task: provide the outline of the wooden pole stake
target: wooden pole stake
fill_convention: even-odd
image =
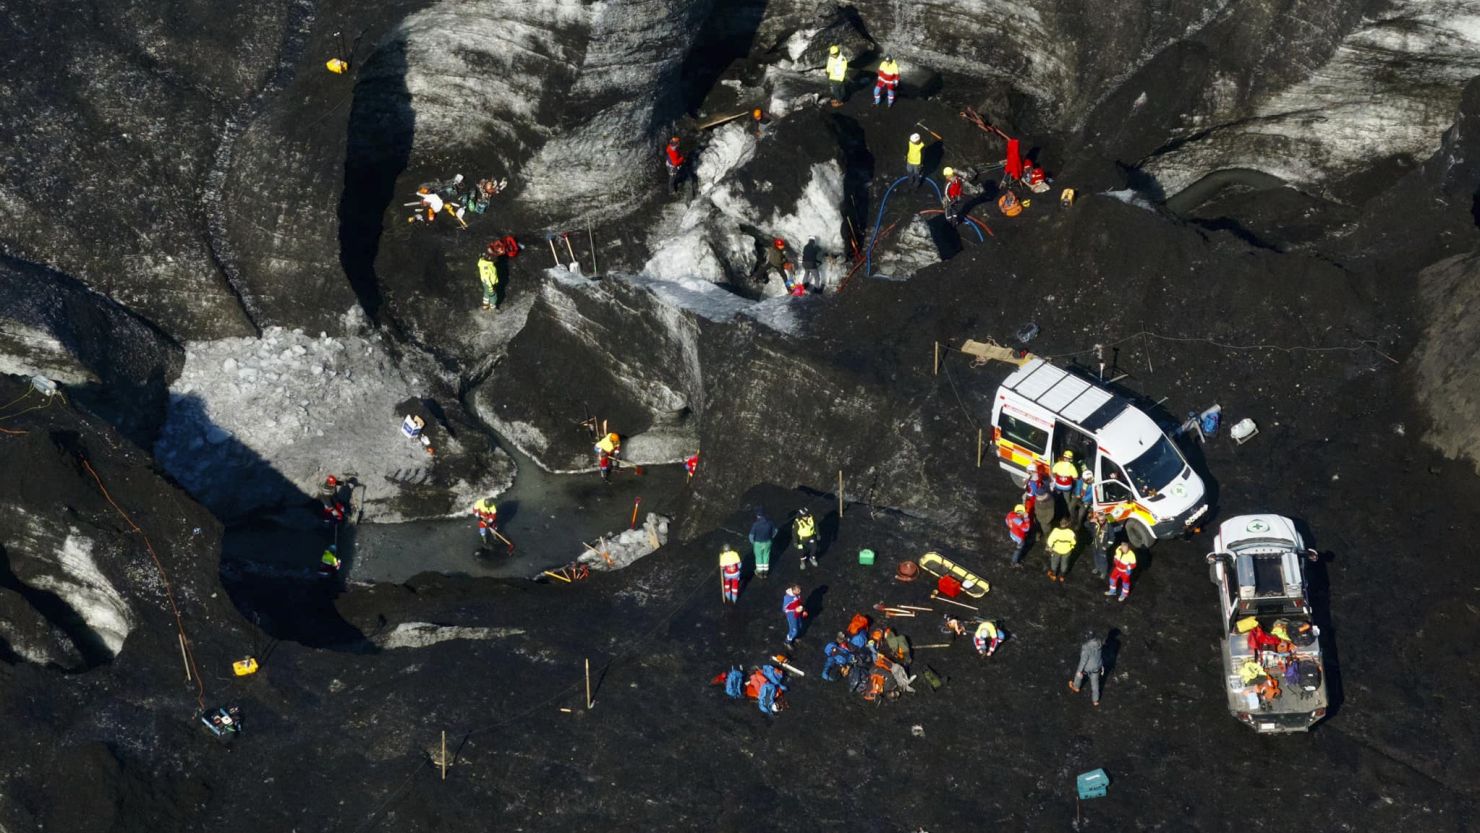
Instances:
[[[938,341],[933,343],[934,354],[933,365],[933,374],[938,376],[940,361],[940,346]]]
[[[980,468],[982,464],[983,454],[983,447],[984,435],[983,431],[980,427],[978,430],[976,464],[977,468]]]
[[[592,708],[594,704],[591,695],[590,668],[589,657],[585,661],[586,706],[588,710]]]
[[[441,733],[441,755],[440,759],[441,769],[441,780],[446,781],[447,760],[446,739],[446,734],[444,729]]]
[[[950,647],[952,643],[931,643],[933,644],[913,645],[912,648],[916,650],[923,649],[934,649]]]
[[[840,520],[844,514],[844,483],[842,470],[838,471],[838,513]]]
[[[186,647],[183,634],[178,634],[179,643],[182,657],[182,662],[185,668],[186,680],[187,683],[192,681],[192,676]]]

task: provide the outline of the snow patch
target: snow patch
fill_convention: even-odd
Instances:
[[[371,641],[383,649],[410,648],[422,648],[442,642],[457,640],[485,641],[523,635],[526,631],[516,628],[499,628],[446,626],[423,622],[409,622],[396,625],[391,631],[372,637]]]
[[[1141,193],[1133,189],[1124,189],[1120,190],[1101,192],[1106,196],[1111,197],[1127,204],[1155,213],[1158,209],[1150,200]]]
[[[132,628],[133,616],[122,595],[101,571],[93,557],[93,543],[74,529],[56,551],[54,557],[60,573],[38,575],[30,582],[34,587],[52,592],[64,600],[99,638],[113,656],[118,654]]]

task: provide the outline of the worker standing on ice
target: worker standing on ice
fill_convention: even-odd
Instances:
[[[941,170],[947,181],[942,203],[945,217],[951,224],[959,224],[961,220],[960,213],[963,200],[963,187],[960,177],[952,167],[947,166]]]
[[[802,632],[803,620],[809,616],[803,605],[801,595],[802,591],[800,585],[793,585],[785,591],[782,607],[782,611],[786,619],[788,631],[785,643],[788,649],[792,648]]]
[[[873,95],[873,105],[878,106],[880,102],[881,92],[887,90],[887,106],[892,108],[895,100],[896,90],[900,77],[899,67],[891,55],[886,55],[879,65]]]
[[[908,139],[906,158],[906,171],[912,186],[918,188],[922,178],[922,168],[924,143],[919,133],[912,133]]]
[[[769,562],[773,540],[778,530],[766,514],[763,508],[757,508],[755,516],[755,520],[750,530],[748,538],[752,545],[755,562],[755,576],[763,579],[767,577],[769,570]]]
[[[1046,547],[1049,552],[1050,565],[1047,574],[1050,581],[1064,582],[1071,556],[1077,545],[1077,537],[1068,517],[1059,520],[1057,528],[1051,532],[1046,540]]]
[[[737,604],[740,587],[741,571],[741,557],[734,547],[726,545],[722,550],[719,556],[719,563],[722,585],[722,597],[725,604],[732,605]]]
[[[1032,523],[1027,514],[1026,507],[1022,504],[1018,504],[1006,517],[1005,522],[1015,547],[1010,564],[1015,567],[1020,567],[1029,547],[1032,529]]]
[[[592,448],[597,456],[598,468],[603,481],[609,482],[611,468],[616,457],[620,456],[621,446],[621,441],[618,434],[611,432],[602,437]]]
[[[801,282],[806,289],[819,292],[823,289],[819,273],[821,256],[820,246],[815,236],[810,236],[803,248],[802,255],[802,264],[803,272]]]
[[[670,194],[677,193],[679,185],[684,179],[686,160],[680,150],[680,140],[679,136],[672,136],[665,149],[667,170],[670,190]]]
[[[1052,468],[1053,488],[1055,492],[1066,497],[1072,491],[1080,472],[1073,461],[1074,456],[1072,451],[1064,450]]]
[[[1092,706],[1098,707],[1100,702],[1100,684],[1103,671],[1102,642],[1097,636],[1090,634],[1082,645],[1079,662],[1067,688],[1076,693],[1080,691],[1083,678],[1088,676],[1091,687]]]
[[[497,507],[489,498],[482,498],[473,505],[472,511],[478,520],[478,529],[482,543],[487,546],[491,543],[490,539],[496,534],[497,526]]]
[[[842,107],[846,98],[846,83],[849,64],[849,59],[842,52],[839,45],[830,45],[825,71],[829,83],[833,107]]]
[[[331,474],[326,477],[318,492],[318,496],[322,507],[322,522],[329,524],[337,524],[344,521],[346,514],[344,504],[339,500],[340,486],[338,478]]]
[[[686,458],[684,462],[687,477],[687,481],[692,481],[695,474],[699,460],[699,452],[695,453]]]
[[[799,561],[801,570],[805,572],[808,563],[817,568],[818,534],[817,523],[809,508],[803,507],[798,511],[798,515],[793,524],[793,535],[796,546],[801,555]]]
[[[1108,588],[1104,596],[1114,596],[1119,586],[1119,602],[1126,602],[1131,591],[1131,576],[1137,564],[1137,558],[1134,551],[1128,543],[1123,541],[1116,547],[1113,558],[1113,563],[1108,582]]]
[[[486,251],[479,259],[477,264],[482,291],[482,310],[497,310],[498,306],[497,292],[500,281],[495,261],[490,255],[491,253]]]
[[[772,273],[779,277],[783,285],[789,293],[791,287],[790,271],[794,268],[786,256],[786,242],[780,238],[775,238],[766,252],[761,282],[767,283]]]

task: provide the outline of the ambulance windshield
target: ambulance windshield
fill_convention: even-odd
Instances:
[[[1138,493],[1144,496],[1150,496],[1158,493],[1167,487],[1180,475],[1186,464],[1170,440],[1163,435],[1154,445],[1139,457],[1124,466]]]

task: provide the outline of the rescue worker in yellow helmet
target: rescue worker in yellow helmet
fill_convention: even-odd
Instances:
[[[495,262],[487,251],[478,259],[478,267],[479,277],[483,292],[481,309],[485,311],[492,309],[496,311],[498,307],[498,301],[497,292],[500,280]]]
[[[873,93],[873,106],[879,106],[882,91],[887,91],[887,103],[889,107],[893,106],[900,77],[899,65],[891,55],[886,55],[878,66],[876,83]]]
[[[1079,477],[1079,468],[1073,463],[1074,456],[1072,451],[1065,450],[1051,469],[1054,490],[1064,496],[1073,490],[1076,481]]]
[[[1077,536],[1072,526],[1072,521],[1067,517],[1059,519],[1057,527],[1047,537],[1045,543],[1049,553],[1050,564],[1047,574],[1050,581],[1065,582],[1070,558],[1078,543]]]
[[[793,537],[797,548],[801,553],[800,564],[801,570],[805,571],[807,564],[817,568],[818,530],[816,521],[809,508],[803,507],[798,511],[798,515],[793,524]]]
[[[829,49],[829,56],[827,60],[825,70],[831,93],[833,107],[841,107],[846,99],[846,83],[849,66],[849,58],[842,53],[839,45],[831,45]]]

